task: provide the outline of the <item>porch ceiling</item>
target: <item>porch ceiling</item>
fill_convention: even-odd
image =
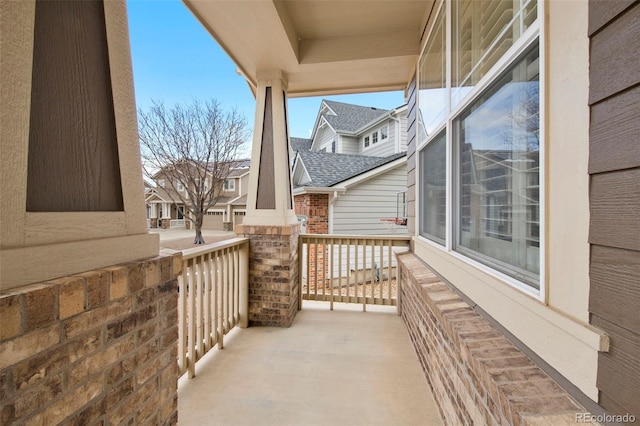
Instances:
[[[403,89],[411,75],[419,51],[420,39],[433,0],[326,1],[320,0],[300,0],[212,1],[182,0],[235,62],[252,87],[256,86],[259,71],[281,70],[288,76],[288,96],[295,97]]]

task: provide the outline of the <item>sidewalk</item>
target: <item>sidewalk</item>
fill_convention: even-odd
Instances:
[[[149,229],[149,233],[154,234],[158,234],[160,238],[160,249],[166,249],[179,250],[196,247],[194,246],[193,241],[195,234],[195,230],[191,229]],[[207,244],[209,244],[228,239],[235,238],[236,234],[230,231],[225,231],[203,230],[202,233]]]

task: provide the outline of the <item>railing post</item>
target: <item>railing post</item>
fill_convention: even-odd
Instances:
[[[248,304],[249,285],[248,281],[249,273],[249,243],[245,242],[241,247],[239,251],[239,315],[239,324],[240,328],[248,328]]]

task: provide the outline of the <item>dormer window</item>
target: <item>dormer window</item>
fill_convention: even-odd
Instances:
[[[369,147],[370,143],[370,136],[365,136],[364,139],[364,146],[365,148]]]
[[[231,179],[226,179],[223,186],[225,191],[234,191],[235,189],[235,180]]]
[[[333,142],[332,140],[331,148],[331,152],[334,153],[336,152],[336,144],[335,139]]]
[[[378,142],[378,132],[376,131],[374,132],[373,132],[371,136],[372,138],[372,144],[374,144]]]
[[[380,140],[384,140],[388,138],[388,126],[386,125],[380,129]]]
[[[182,192],[184,191],[184,187],[182,183],[178,181],[177,184],[177,191]]]

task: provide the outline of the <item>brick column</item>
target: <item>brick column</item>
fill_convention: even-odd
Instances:
[[[299,285],[298,256],[298,248],[299,224],[285,226],[266,226],[238,225],[236,232],[250,240],[249,259],[249,326],[274,326],[289,327],[293,320],[298,309]]]
[[[329,234],[328,225],[329,195],[320,193],[307,193],[296,195],[294,199],[296,213],[308,217],[306,232],[309,234]],[[328,268],[328,262],[327,247],[323,245],[314,245],[309,245],[308,283],[310,287],[310,291],[314,292],[326,285],[326,272]],[[316,271],[316,263],[318,267]]]
[[[238,225],[236,232],[250,240],[249,257],[249,325],[279,326],[290,327],[298,307],[298,272],[297,251],[300,226],[294,213],[289,159],[287,117],[286,76],[279,70],[268,70],[258,73],[258,84],[256,94],[256,110],[247,200],[247,212],[242,225]]]

